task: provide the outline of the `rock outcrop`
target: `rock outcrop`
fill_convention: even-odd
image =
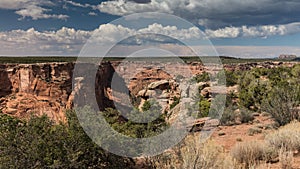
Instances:
[[[78,76],[73,78],[74,63],[52,63],[30,64],[9,64],[0,66],[0,73],[1,77],[0,84],[0,109],[2,113],[22,118],[28,118],[31,114],[40,115],[45,114],[55,121],[65,121],[65,111],[73,108],[75,96],[81,95],[81,98],[84,102],[84,104],[89,103],[89,99],[93,99],[97,101],[96,103],[100,110],[103,110],[107,107],[114,107],[112,100],[108,96],[108,90],[112,78],[115,73],[114,68],[109,62],[104,62],[99,66],[94,64],[80,63],[78,65],[77,74],[87,74],[90,72],[86,72],[86,68],[93,66],[98,70],[92,78],[92,80]],[[74,89],[72,83],[74,80]],[[123,80],[120,78],[119,83]],[[86,83],[91,81],[94,83]],[[76,104],[80,104],[79,100]],[[86,93],[93,94],[92,96]]]
[[[174,102],[174,98],[180,98],[180,91],[179,84],[174,80],[162,80],[154,82],[153,82],[149,84],[146,88],[138,92],[137,97],[141,97],[141,101],[139,106],[140,110],[146,100],[153,98],[162,106],[162,112],[165,112],[170,110],[170,105]]]
[[[83,68],[79,75],[84,73],[86,67],[97,67],[98,71],[91,78],[96,79],[91,83],[85,83],[90,79],[86,79],[82,76],[73,77],[73,70],[76,63],[52,63],[30,64],[4,64],[0,65],[0,111],[3,113],[23,118],[29,117],[31,113],[38,115],[45,114],[55,121],[65,121],[65,111],[73,107],[75,96],[79,95],[86,98],[82,104],[89,103],[89,99],[96,99],[98,108],[102,110],[108,107],[114,107],[114,104],[122,101],[114,92],[129,94],[146,98],[157,95],[168,104],[172,104],[172,98],[181,94],[176,88],[175,78],[170,74],[173,72],[190,72],[193,74],[199,74],[207,70],[201,63],[189,63],[188,66],[182,66],[182,64],[164,63],[163,66],[147,66],[147,63],[141,62],[126,64],[128,63],[121,64],[121,61],[113,61],[109,62],[104,62],[100,65],[80,63],[78,64]],[[290,67],[298,62],[262,62],[260,63],[248,63],[233,65],[224,65],[224,68],[230,70],[248,70],[257,67],[271,68],[281,66],[286,66]],[[211,90],[208,84],[202,84],[204,87],[201,94],[209,99]],[[85,96],[85,93],[79,93],[84,89],[94,94],[95,97]],[[111,83],[118,82],[119,87],[112,87]],[[170,93],[166,87],[174,87],[169,91],[176,91]],[[128,74],[128,72],[138,72],[133,74]],[[74,89],[72,86],[73,81]],[[231,89],[234,91],[237,89]]]
[[[70,95],[72,91],[72,71],[75,64],[69,63],[53,63],[49,64],[9,64],[0,66],[0,73],[1,77],[0,84],[0,110],[4,113],[23,118],[28,117],[32,113],[39,115],[45,114],[55,121],[63,121],[65,116],[64,115],[65,110],[72,107],[72,100],[70,100]]]

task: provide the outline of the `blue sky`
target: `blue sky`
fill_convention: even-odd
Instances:
[[[93,33],[97,31],[108,40],[116,40],[121,33],[138,32],[144,28],[136,28],[126,32],[126,27],[115,27],[108,24],[112,21],[127,15],[142,12],[158,12],[175,15],[190,22],[205,33],[215,47],[220,55],[226,55],[238,57],[275,57],[283,53],[300,55],[300,15],[298,9],[300,9],[300,1],[296,0],[249,0],[245,2],[238,0],[112,0],[108,1],[102,0],[92,0],[88,1],[84,0],[0,0],[0,55],[4,56],[11,55],[78,55],[82,47],[87,41]],[[176,25],[176,28],[169,29],[167,20],[163,25],[156,24],[152,23],[147,29],[159,30],[172,33],[171,31],[181,33],[183,39],[191,38],[195,38],[194,30],[189,30],[182,25]],[[157,42],[164,44],[173,43],[169,40]]]
[[[25,29],[34,28],[39,31],[52,30],[57,30],[63,27],[68,27],[77,29],[90,30],[96,29],[101,24],[109,23],[111,21],[120,17],[121,16],[109,15],[111,14],[102,13],[98,10],[94,10],[90,7],[81,7],[75,6],[66,2],[70,2],[72,1],[51,1],[55,4],[48,6],[44,6],[45,8],[53,10],[48,14],[61,14],[69,16],[65,19],[50,18],[46,19],[41,18],[39,19],[33,19],[32,17],[28,17],[21,19],[23,16],[16,14],[17,9],[8,9],[0,8],[0,25],[1,23],[0,31],[7,31],[15,29]],[[98,0],[89,0],[88,3],[95,6],[102,2]],[[88,1],[83,1],[73,0],[72,2],[79,3],[84,3]],[[88,14],[93,11],[97,16],[92,16]],[[11,0],[12,3],[14,0]]]

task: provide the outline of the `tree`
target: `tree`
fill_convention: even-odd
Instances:
[[[261,106],[262,101],[264,98],[266,93],[270,90],[271,86],[269,81],[260,79],[260,76],[256,73],[258,72],[254,72],[250,71],[252,72],[247,72],[243,75],[245,76],[239,80],[239,104],[247,108],[251,108],[255,110],[259,110]]]
[[[67,112],[68,122],[67,124],[55,124],[47,117],[45,115],[40,117],[32,116],[28,121],[21,120],[5,115],[0,115],[0,168],[82,168],[127,168],[134,163],[128,158],[122,158],[107,152],[93,142],[85,133],[78,122],[75,112],[70,111]]]
[[[198,74],[194,77],[193,77],[192,81],[196,81],[197,83],[201,82],[205,82],[210,81],[210,78],[209,73],[205,72],[204,72],[200,74]]]
[[[263,110],[271,114],[274,118],[280,125],[284,125],[294,120],[300,120],[300,108],[299,110],[300,102],[300,86],[297,84],[290,84],[286,86],[274,86],[274,88],[270,91],[265,99],[264,98],[263,105]]]

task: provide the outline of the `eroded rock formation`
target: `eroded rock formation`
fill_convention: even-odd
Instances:
[[[98,67],[98,71],[89,78],[96,79],[91,83],[86,83],[87,79],[81,76],[74,77],[72,82],[75,63],[52,63],[30,64],[6,64],[0,65],[0,109],[2,113],[23,118],[29,117],[31,113],[38,115],[45,114],[55,121],[65,121],[65,110],[73,108],[74,98],[76,94],[86,98],[82,104],[89,103],[89,99],[96,99],[98,105],[100,110],[114,106],[114,101],[118,103],[118,97],[113,95],[114,90],[120,90],[114,92],[137,95],[146,94],[141,92],[149,85],[154,84],[158,81],[162,82],[167,79],[169,86],[176,86],[174,81],[170,81],[176,79],[169,72],[179,71],[184,72],[192,72],[192,74],[197,74],[207,70],[199,63],[190,63],[188,67],[184,67],[170,63],[165,63],[163,67],[148,67],[144,62],[134,63],[129,66],[123,65],[118,61],[104,62],[99,66],[95,64],[88,64],[80,63],[82,72],[77,72],[78,75],[87,73],[85,67]],[[261,63],[249,63],[234,65],[224,65],[225,69],[234,70],[247,70],[256,67],[263,67],[270,68],[283,65],[288,66],[294,65],[294,63],[270,62],[263,62]],[[168,100],[171,105],[171,99],[180,93],[166,93],[160,93],[161,97]],[[85,93],[80,93],[82,88],[94,93],[94,97],[85,96]],[[112,80],[113,83],[118,82],[119,87],[111,87]],[[128,72],[135,70],[138,73],[128,76]],[[206,93],[201,94],[209,95],[209,87]],[[73,81],[74,88],[71,87]],[[159,90],[165,91],[165,88]],[[165,68],[169,71],[164,71]],[[165,87],[163,84],[161,87]]]
[[[70,95],[72,91],[72,72],[74,65],[71,63],[52,63],[50,64],[9,64],[0,66],[0,73],[1,77],[0,84],[0,108],[2,112],[13,116],[24,117],[28,117],[32,113],[39,115],[45,114],[56,121],[64,120],[64,110],[72,107],[72,100],[70,100]]]

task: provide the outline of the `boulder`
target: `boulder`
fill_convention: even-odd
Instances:
[[[205,87],[205,88],[201,90],[201,95],[206,98],[209,98],[209,95],[211,91],[211,87]]]
[[[142,97],[152,97],[156,95],[156,94],[155,90],[148,90],[144,89],[144,90],[139,91],[137,96]]]
[[[148,89],[153,90],[153,89],[157,89],[158,88],[162,90],[166,89],[167,86],[169,86],[169,81],[167,80],[162,80],[154,82],[153,82],[148,85]]]
[[[158,97],[161,99],[166,99],[170,98],[170,93],[166,92],[168,91],[163,91],[161,95]]]
[[[18,112],[18,109],[11,108],[7,108],[5,111],[7,114],[14,115]]]
[[[210,86],[208,82],[199,82],[197,85],[198,88],[203,89]]]
[[[17,109],[19,103],[17,102],[8,102],[7,105],[7,107],[15,109]]]

